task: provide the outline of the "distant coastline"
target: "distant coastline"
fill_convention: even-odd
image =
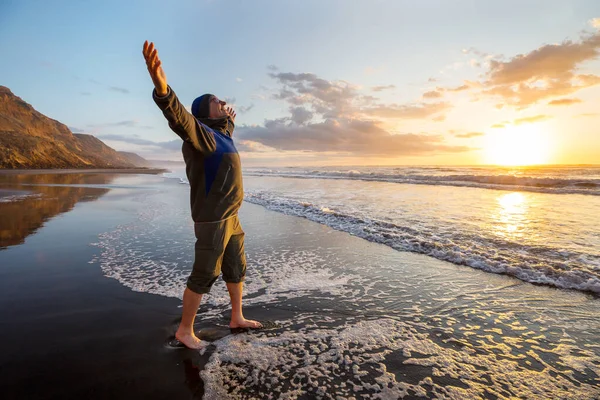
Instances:
[[[54,169],[0,169],[0,174],[8,175],[9,174],[61,174],[84,173],[117,173],[128,174],[126,173],[135,174],[157,174],[169,172],[169,169],[159,168],[147,168],[142,167],[138,168],[80,168],[81,169],[74,168],[62,169],[58,168]]]

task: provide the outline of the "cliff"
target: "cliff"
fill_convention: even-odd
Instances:
[[[122,154],[111,148],[95,137],[87,134],[73,134],[67,126],[38,112],[30,105],[14,94],[6,87],[0,85],[0,168],[21,168],[25,169],[52,168],[131,168],[148,166],[144,159],[132,153]]]

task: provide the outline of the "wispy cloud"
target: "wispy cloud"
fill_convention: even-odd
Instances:
[[[443,95],[440,91],[434,90],[430,91],[428,91],[424,93],[423,93],[422,97],[427,99],[438,98],[442,97]]]
[[[253,104],[248,105],[250,106],[241,106],[237,108],[237,111],[242,114],[246,113],[252,109],[253,109],[255,105]]]
[[[445,91],[452,92],[459,92],[467,90],[472,87],[475,86],[472,82],[468,82],[468,80],[465,84],[455,87],[448,88],[444,89]]]
[[[126,120],[122,121],[109,123],[95,124],[88,124],[87,126],[90,128],[94,128],[115,127],[135,127],[138,123],[138,121],[134,120]]]
[[[570,105],[579,103],[583,102],[580,99],[576,98],[562,98],[564,99],[559,99],[550,101],[548,104],[553,106]]]
[[[98,129],[110,127],[124,127],[128,128],[149,129],[154,129],[154,126],[143,125],[139,125],[139,120],[124,120],[122,121],[114,122],[110,122],[99,124],[88,124],[87,127],[89,128]]]
[[[391,84],[389,85],[375,86],[371,87],[371,90],[375,92],[380,92],[384,90],[395,89],[396,87],[395,85]]]
[[[380,105],[365,109],[364,112],[367,115],[385,118],[412,119],[419,119],[426,118],[449,109],[451,105],[445,102],[439,102],[437,103],[426,103],[406,104],[400,105],[396,104],[384,105]]]
[[[130,93],[128,89],[118,87],[114,86],[109,86],[109,90],[118,92],[126,94]]]
[[[467,132],[469,133],[465,133],[455,134],[455,137],[460,138],[470,138],[482,136],[486,135],[482,132]]]
[[[96,135],[99,139],[126,143],[144,146],[152,146],[168,150],[180,150],[182,145],[182,140],[178,139],[170,141],[156,142],[147,139],[143,139],[136,135],[127,135],[109,134],[104,135]]]
[[[547,115],[540,114],[540,115],[529,116],[515,119],[512,121],[503,121],[493,124],[490,128],[504,128],[508,126],[508,125],[512,125],[516,126],[524,124],[533,123],[544,121],[552,118],[551,116]]]
[[[471,47],[470,48],[466,48],[462,50],[462,53],[465,54],[473,54],[482,58],[485,58],[490,56],[490,54],[479,50],[475,48]]]
[[[518,125],[543,121],[552,118],[551,116],[545,115],[536,115],[534,116],[526,117],[515,119],[513,122],[514,125]]]

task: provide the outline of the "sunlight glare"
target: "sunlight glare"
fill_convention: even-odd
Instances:
[[[527,124],[519,126],[510,126],[503,129],[496,129],[486,134],[485,152],[486,162],[491,164],[500,165],[513,166],[543,164],[549,162],[550,148],[550,140],[548,135],[542,129],[543,124]]]

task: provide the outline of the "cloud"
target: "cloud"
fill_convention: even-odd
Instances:
[[[548,44],[525,54],[519,54],[506,61],[494,59],[489,61],[489,67],[485,75],[487,80],[481,82],[484,94],[495,97],[500,97],[510,104],[524,107],[535,104],[541,100],[553,97],[568,95],[581,89],[600,84],[600,77],[593,75],[578,74],[578,67],[585,62],[596,59],[600,54],[600,31],[593,33],[584,33],[578,41],[566,40],[559,44]]]
[[[235,78],[236,82],[241,82],[244,80],[241,78],[237,77]]]
[[[116,122],[112,123],[94,124],[88,124],[87,126],[90,128],[95,128],[114,127],[130,127],[128,128],[135,127],[138,123],[138,121],[134,120],[125,120],[123,121]]]
[[[258,142],[247,140],[237,140],[236,143],[236,149],[240,152],[253,152],[258,153],[271,152],[276,150],[272,148],[264,145]]]
[[[464,49],[462,51],[463,54],[473,54],[482,58],[485,58],[490,56],[490,54],[479,50],[475,48],[471,47],[470,48]]]
[[[492,125],[491,128],[504,128],[508,125],[520,125],[529,123],[533,123],[547,120],[553,117],[546,115],[536,115],[534,116],[525,117],[521,118],[517,118],[511,122],[509,121],[503,121]]]
[[[114,141],[138,145],[145,146],[152,146],[168,150],[180,150],[182,145],[182,139],[177,139],[170,141],[158,142],[150,141],[152,140],[143,139],[136,135],[127,135],[109,134],[104,135],[96,135],[99,139],[104,140]]]
[[[456,134],[454,135],[458,138],[470,138],[475,137],[484,136],[485,134],[481,132],[467,132],[469,133]]]
[[[396,87],[396,86],[391,84],[389,85],[379,86],[375,86],[371,87],[371,90],[375,92],[378,92],[389,89],[395,89]]]
[[[312,73],[280,73],[269,73],[269,76],[277,81],[281,86],[278,93],[274,94],[275,99],[285,100],[292,105],[297,106],[310,106],[315,113],[323,115],[326,118],[346,116],[353,113],[356,109],[355,101],[359,98],[358,87],[347,82],[343,81],[330,81],[320,78]]]
[[[249,105],[251,106],[241,106],[237,108],[237,111],[241,114],[243,114],[249,111],[253,108],[254,108],[254,104]]]
[[[476,67],[478,68],[482,66],[481,62],[476,59],[470,59],[469,61],[469,65],[473,66],[471,67]]]
[[[313,113],[303,107],[290,107],[291,117],[291,121],[298,125],[302,125],[306,123],[312,119],[313,115]]]
[[[599,28],[600,30],[600,18],[594,18],[589,21],[590,25],[596,28]]]
[[[474,149],[466,146],[452,146],[445,144],[442,136],[438,135],[406,134],[391,134],[374,121],[346,120],[337,120],[329,119],[322,122],[297,125],[284,118],[276,120],[266,120],[264,126],[247,126],[239,127],[237,135],[240,140],[255,142],[282,151],[301,151],[346,153],[364,156],[386,156],[423,155],[435,153],[457,153],[470,151]]]
[[[130,93],[128,89],[113,86],[109,86],[109,90],[118,92],[126,94]]]
[[[436,103],[426,103],[402,105],[393,104],[389,105],[381,105],[364,109],[363,112],[368,115],[386,118],[392,118],[415,119],[426,118],[446,110],[451,107],[449,103],[441,102]]]
[[[580,99],[576,98],[562,98],[564,99],[559,99],[551,101],[547,104],[556,106],[563,105],[570,105],[583,102]]]
[[[458,92],[462,91],[467,90],[472,86],[466,83],[457,87],[449,88],[445,89],[446,91],[453,92]]]
[[[91,94],[91,92],[81,92],[79,93],[83,96],[90,96]]]
[[[442,93],[436,90],[432,90],[434,91],[430,91],[423,93],[422,97],[427,99],[438,98],[442,97],[443,95]]]
[[[592,117],[599,116],[600,114],[598,113],[581,113],[583,114],[579,114],[578,116],[583,117]]]
[[[446,102],[420,102],[401,104],[387,103],[375,96],[365,93],[362,87],[343,80],[326,80],[313,73],[299,73],[278,71],[267,73],[278,84],[272,93],[272,98],[287,103],[289,114],[280,118],[265,120],[263,126],[237,126],[236,137],[244,142],[244,151],[257,152],[258,143],[273,152],[284,151],[302,151],[362,156],[369,155],[397,156],[471,151],[469,147],[447,145],[441,135],[412,134],[408,133],[394,134],[384,129],[384,121],[390,119],[420,119],[431,118],[439,122],[445,118],[443,112],[451,108],[451,104]],[[374,92],[394,88],[394,85],[365,88]]]
[[[537,115],[533,116],[515,119],[513,122],[514,125],[519,125],[528,123],[532,123],[547,120],[553,117],[551,117],[547,115]]]

